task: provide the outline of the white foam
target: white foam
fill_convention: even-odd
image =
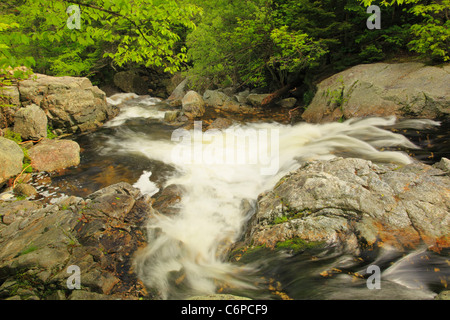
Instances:
[[[261,174],[262,163],[234,163],[230,162],[205,164],[201,162],[184,163],[173,157],[173,149],[179,146],[179,142],[168,140],[151,140],[146,135],[125,131],[121,133],[120,138],[110,137],[109,144],[109,152],[140,153],[151,159],[159,160],[177,168],[178,174],[168,179],[167,184],[180,184],[187,190],[180,201],[180,214],[173,217],[156,217],[148,223],[149,242],[147,248],[142,250],[136,261],[136,270],[139,277],[148,285],[159,290],[165,298],[172,296],[174,288],[169,281],[173,273],[181,272],[185,276],[184,281],[193,291],[203,293],[213,293],[220,283],[241,287],[252,286],[237,276],[245,267],[241,268],[224,261],[223,248],[239,239],[249,218],[243,213],[241,207],[243,200],[255,201],[259,194],[271,188],[280,178],[301,165],[301,161],[320,159],[330,159],[336,157],[335,153],[343,149],[352,151],[357,157],[375,161],[392,162],[406,164],[413,160],[403,152],[381,152],[376,147],[391,146],[416,147],[403,136],[377,127],[395,125],[395,118],[371,118],[362,120],[351,120],[343,123],[311,124],[301,123],[294,126],[275,124],[260,124],[235,125],[242,129],[269,130],[277,129],[279,133],[278,153],[268,152],[268,148],[275,147],[269,142],[261,145],[257,152],[277,155],[277,169],[272,176]],[[150,172],[145,172],[136,184],[148,192],[153,192],[153,187],[149,181]],[[231,147],[222,141],[220,145],[225,149]],[[209,140],[205,144],[217,143]],[[190,136],[194,139],[194,132]],[[235,152],[242,152],[245,148]]]
[[[158,192],[159,190],[155,183],[153,183],[150,179],[152,172],[148,171],[144,171],[140,178],[138,180],[134,185],[133,183],[133,187],[140,189],[141,193],[147,195],[152,196]]]

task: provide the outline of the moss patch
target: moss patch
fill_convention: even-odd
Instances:
[[[275,247],[277,249],[286,249],[296,251],[294,252],[302,251],[310,249],[318,248],[322,248],[324,244],[323,242],[313,241],[307,241],[300,238],[294,238],[282,242],[278,242]]]

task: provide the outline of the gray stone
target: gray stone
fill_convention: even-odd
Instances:
[[[346,159],[338,158],[333,160],[312,162],[286,176],[270,191],[260,196],[258,203],[258,211],[252,218],[245,242],[273,247],[278,243],[295,237],[307,242],[316,242],[340,247],[344,250],[357,254],[361,245],[373,245],[380,243],[398,248],[413,247],[423,242],[429,246],[446,247],[450,246],[448,235],[450,231],[450,195],[447,191],[450,187],[450,178],[442,174],[441,170],[419,163],[402,166],[376,164],[362,159]]]
[[[17,195],[19,195],[27,197],[33,196],[37,194],[37,190],[32,186],[28,184],[21,183],[15,186],[14,191]]]
[[[10,178],[20,173],[22,169],[22,163],[24,155],[23,151],[17,143],[6,138],[0,137],[0,164],[1,162],[0,171],[0,185]]]
[[[220,91],[216,90],[206,90],[204,94],[203,93],[203,98],[207,106],[218,107],[223,106],[226,101],[230,100],[230,97],[228,96],[224,93]]]
[[[435,164],[434,167],[435,167],[444,171],[448,174],[450,174],[450,160],[446,158],[442,158],[440,162]]]
[[[182,100],[182,109],[186,116],[189,118],[201,117],[205,112],[205,103],[201,95],[194,91],[188,91]]]
[[[292,97],[284,99],[283,99],[277,103],[280,107],[286,108],[290,108],[294,107],[297,102],[297,99]]]
[[[45,139],[31,148],[30,148],[28,152],[31,159],[31,164],[33,168],[39,171],[45,171],[49,172],[74,166],[77,166],[80,162],[80,147],[75,141],[67,140],[55,140]]]
[[[435,300],[450,300],[450,291],[448,290],[447,290],[440,292],[435,298]]]
[[[35,104],[45,111],[49,125],[55,129],[59,129],[66,133],[70,133],[78,131],[84,132],[98,128],[105,122],[118,114],[119,110],[116,106],[107,104],[105,93],[91,83],[88,78],[80,77],[55,77],[39,74],[34,74],[28,80],[24,80],[19,83],[19,89],[21,102],[23,106]]]
[[[309,122],[325,122],[337,120],[343,116],[347,119],[355,117],[382,116],[388,116],[395,115],[400,117],[417,118],[429,118],[448,117],[450,113],[450,71],[450,65],[438,66],[427,66],[423,63],[413,62],[410,63],[396,63],[392,64],[380,63],[358,65],[334,75],[320,82],[317,86],[317,91],[311,103],[302,115],[303,119]]]
[[[143,288],[132,271],[133,255],[145,242],[143,231],[146,220],[153,212],[149,199],[142,196],[139,190],[126,183],[120,183],[100,190],[92,194],[87,199],[73,198],[61,200],[55,205],[40,206],[30,201],[21,201],[0,205],[1,215],[14,216],[14,221],[8,225],[0,224],[0,278],[7,279],[0,288],[0,297],[7,299],[15,295],[19,296],[23,299],[34,299],[40,297],[51,299],[65,299],[68,278],[71,274],[66,271],[70,265],[80,266],[82,291],[74,290],[68,299],[137,299],[139,289]],[[9,289],[17,286],[16,276],[18,272],[33,279],[33,288],[21,287],[22,291],[16,293]],[[29,205],[37,206],[28,211],[20,210]],[[17,227],[28,219],[28,222],[21,229]],[[49,287],[54,293],[48,295]],[[61,208],[69,204],[70,208]]]
[[[180,114],[180,112],[178,111],[167,111],[164,116],[164,121],[171,122],[175,121]]]
[[[0,105],[3,105],[0,108],[0,128],[5,128],[12,127],[14,123],[14,116],[15,112],[19,109],[21,105],[20,100],[20,95],[17,86],[6,86],[0,88]]]
[[[182,105],[182,100],[183,98],[186,94],[188,90],[188,81],[190,81],[186,78],[180,83],[179,83],[168,98],[167,100],[172,107],[177,107]]]
[[[47,136],[47,117],[44,111],[38,105],[32,104],[26,107],[21,108],[15,113],[14,120],[14,131],[20,134],[23,140],[38,140]]]
[[[247,101],[254,107],[261,107],[264,100],[265,99],[271,95],[269,94],[260,94],[252,93],[247,96]]]

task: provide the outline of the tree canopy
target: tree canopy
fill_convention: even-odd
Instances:
[[[193,78],[206,79],[218,86],[281,87],[292,81],[304,80],[323,69],[341,70],[354,64],[375,62],[400,53],[417,54],[438,63],[450,60],[450,22],[449,18],[450,0],[213,0],[10,0],[0,3],[0,69],[18,66],[32,67],[35,71],[52,75],[94,76],[122,68],[152,68],[163,73],[188,72]],[[381,8],[381,28],[369,30],[365,23],[371,14],[365,8],[374,4]]]

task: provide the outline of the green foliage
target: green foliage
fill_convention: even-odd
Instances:
[[[57,138],[57,136],[54,132],[54,129],[50,126],[48,124],[47,129],[47,137],[48,139],[52,139]]]
[[[300,238],[293,238],[282,242],[278,242],[276,245],[277,250],[278,249],[287,249],[292,250],[295,252],[303,251],[309,249],[319,248],[323,246],[325,244],[322,242],[307,241]]]
[[[7,129],[4,135],[4,138],[11,140],[19,144],[22,142],[22,138],[20,134],[8,129]]]
[[[194,28],[193,18],[201,12],[196,6],[175,0],[136,0],[132,1],[120,0],[65,1],[61,0],[14,0],[3,5],[5,13],[2,12],[2,25],[0,25],[0,50],[3,58],[0,62],[0,66],[32,65],[41,72],[53,74],[88,75],[101,65],[112,63],[117,66],[132,64],[145,67],[157,67],[166,72],[177,72],[186,62],[186,47],[180,44],[180,34],[185,30],[190,30]],[[78,5],[81,11],[81,29],[67,28],[67,20],[73,13],[66,14],[67,7],[72,4]],[[36,59],[43,56],[48,59]]]
[[[392,7],[397,6],[401,7],[408,4],[407,12],[415,17],[415,23],[407,27],[411,38],[408,44],[409,49],[419,53],[423,57],[430,57],[437,62],[450,61],[450,21],[449,17],[450,5],[450,0],[433,0],[429,1],[419,0],[393,0],[390,2],[382,1],[382,4],[388,7]],[[362,0],[363,5],[369,5],[374,1],[370,0]]]

